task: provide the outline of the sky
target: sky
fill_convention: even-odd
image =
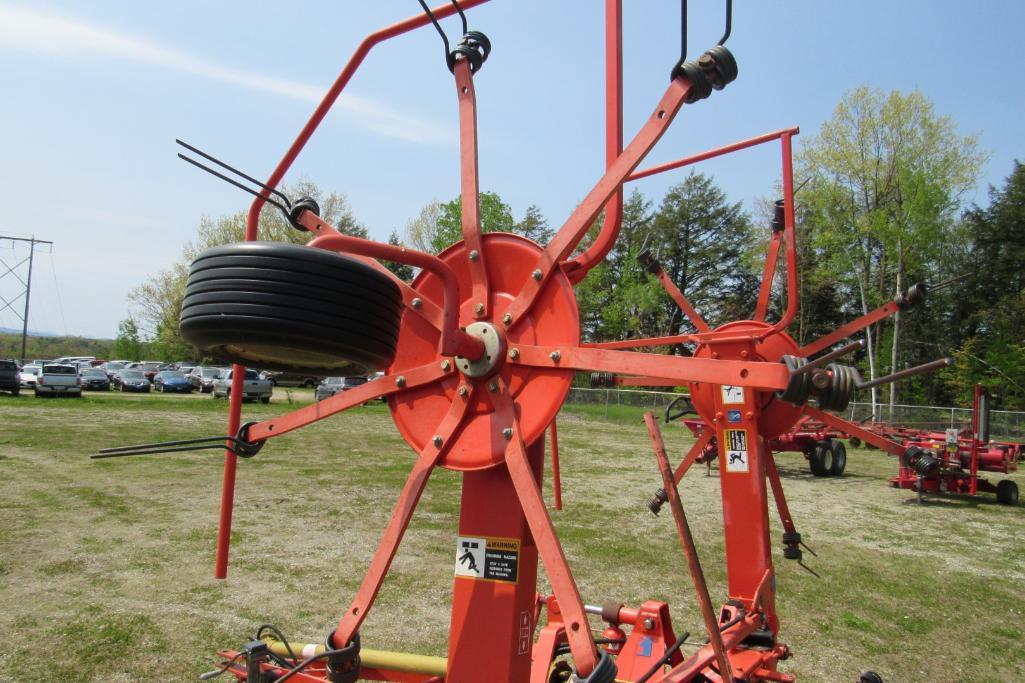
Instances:
[[[30,329],[111,338],[130,311],[127,292],[179,259],[202,216],[224,216],[249,207],[249,196],[177,160],[175,138],[181,138],[260,178],[269,174],[364,35],[420,11],[416,0],[301,2],[0,2],[0,186],[4,199],[0,235],[41,238],[55,243],[36,249]],[[971,3],[930,0],[831,2],[823,0],[738,0],[728,46],[737,58],[740,77],[725,90],[682,111],[642,167],[788,126],[801,126],[797,143],[814,135],[847,90],[861,85],[923,93],[966,134],[976,134],[988,159],[967,202],[988,203],[987,187],[1002,184],[1016,159],[1025,158],[1025,75],[1021,31],[1025,21],[1025,3],[1013,0]],[[557,228],[603,173],[603,4],[597,0],[496,0],[468,12],[470,27],[487,33],[495,49],[475,80],[478,108],[481,189],[498,192],[518,217],[533,203]],[[342,191],[373,238],[384,240],[434,199],[445,201],[458,195],[457,102],[438,35],[429,27],[380,45],[370,54],[285,181],[308,177],[326,190]],[[679,49],[679,3],[666,0],[624,0],[625,137],[628,141],[662,96]],[[734,200],[753,208],[757,199],[770,196],[779,177],[779,146],[766,146],[699,165]],[[693,56],[713,45],[724,28],[722,0],[691,0],[689,42]],[[655,201],[686,172],[677,170],[635,184]],[[0,274],[27,255],[25,248],[0,239]],[[0,296],[11,302],[23,289],[10,273],[0,278]],[[3,310],[0,327],[22,326],[11,310]],[[451,37],[457,36],[458,20],[443,22]]]

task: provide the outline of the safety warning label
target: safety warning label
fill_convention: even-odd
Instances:
[[[742,429],[725,430],[726,468],[728,472],[749,472],[747,437],[746,431]]]
[[[520,541],[516,539],[485,537],[458,537],[455,566],[455,575],[476,579],[513,583],[517,582]]]
[[[721,385],[722,403],[725,404],[742,404],[745,400],[744,388],[741,386]]]

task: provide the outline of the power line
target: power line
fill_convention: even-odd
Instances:
[[[23,323],[21,351],[20,359],[25,360],[32,275],[35,248],[36,244],[45,244],[50,245],[50,253],[52,254],[53,241],[39,240],[34,237],[28,238],[22,238],[0,235],[0,241],[7,240],[11,242],[13,254],[16,242],[29,242],[29,256],[10,267],[1,257],[0,264],[4,269],[0,279],[10,274],[24,286],[23,292],[16,297],[9,301],[0,297],[5,305],[3,310],[10,308]],[[25,300],[23,313],[19,315],[12,304],[23,296]],[[27,259],[27,274],[23,280],[18,273],[19,268],[26,263]],[[12,262],[17,257],[12,257]]]

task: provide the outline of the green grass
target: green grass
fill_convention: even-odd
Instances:
[[[217,450],[91,462],[86,455],[107,446],[221,433],[228,403],[199,397],[110,395],[63,400],[0,397],[0,629],[7,635],[0,649],[0,681],[106,681],[191,680],[211,667],[215,650],[242,645],[260,623],[274,622],[296,639],[321,639],[353,597],[414,458],[382,405],[362,407],[271,441],[256,458],[239,462],[230,579],[211,579],[222,459]],[[847,476],[815,479],[798,453],[777,456],[792,515],[818,557],[804,556],[821,580],[780,557],[775,511],[771,511],[782,639],[796,655],[780,666],[806,681],[854,681],[861,669],[877,669],[890,681],[1007,681],[1025,677],[1025,592],[1025,537],[1020,533],[1025,509],[996,506],[990,498],[930,498],[924,506],[886,484],[895,462],[877,451],[850,450]],[[652,516],[643,504],[660,483],[638,408],[593,406],[568,406],[559,423],[565,511],[552,514],[585,602],[600,603],[611,598],[633,606],[654,598],[670,602],[675,628],[703,641],[701,622],[670,515]],[[362,635],[366,647],[445,654],[452,580],[452,547],[459,511],[460,475],[442,470],[434,474]],[[727,599],[719,478],[698,466],[685,480],[681,491],[713,599],[717,604]],[[246,404],[246,420],[280,415],[294,407],[277,398],[271,405]],[[669,427],[664,434],[674,461],[692,442],[685,427]],[[539,590],[549,590],[542,570]]]

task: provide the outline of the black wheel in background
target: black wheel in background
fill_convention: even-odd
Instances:
[[[846,448],[842,441],[832,439],[831,444],[833,459],[831,470],[831,474],[835,476],[841,476],[845,469],[847,456],[846,452]]]
[[[363,262],[328,251],[294,244],[270,242],[249,242],[215,247],[204,252],[192,263],[182,307],[180,328],[183,338],[219,360],[275,370],[339,375],[387,366],[394,357],[402,308],[401,291],[389,277]]]
[[[1001,480],[997,485],[996,497],[999,504],[1004,505],[1018,505],[1019,492],[1017,484],[1011,480]]]
[[[820,477],[831,476],[834,459],[830,441],[824,441],[816,444],[814,452],[810,455],[809,462],[810,469],[813,475]]]

